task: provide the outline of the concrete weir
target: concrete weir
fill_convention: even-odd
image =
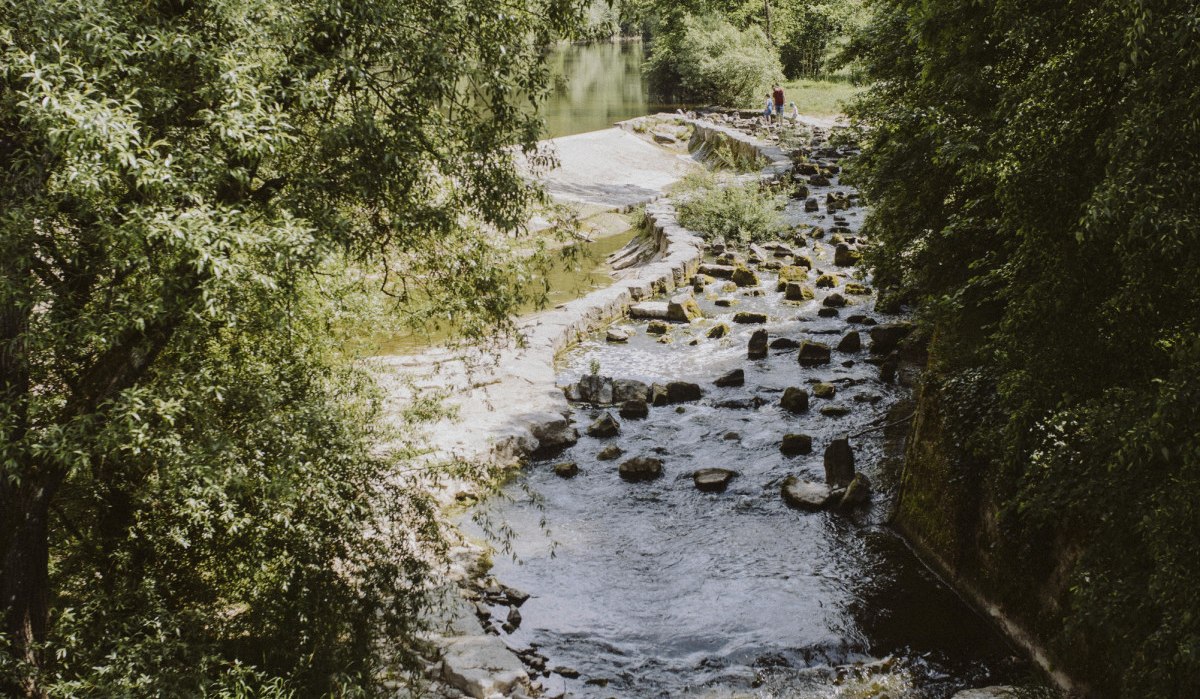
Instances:
[[[645,204],[643,232],[609,259],[616,272],[613,285],[523,320],[518,324],[524,344],[515,343],[464,359],[461,351],[439,348],[416,355],[379,358],[380,373],[397,411],[423,388],[444,393],[454,416],[430,426],[427,436],[432,452],[428,458],[437,461],[460,460],[502,468],[512,466],[536,451],[572,444],[578,437],[564,393],[556,384],[555,359],[563,350],[603,324],[626,314],[631,304],[687,285],[702,260],[703,240],[677,223],[675,207],[661,195],[686,171],[688,157],[659,147],[625,129],[616,128],[559,140],[560,169],[546,178],[547,189],[558,199],[608,205],[618,210]],[[482,697],[515,692],[527,679],[519,659],[498,637],[486,635],[471,613],[472,606],[457,598],[444,606],[443,620],[432,639],[442,650],[440,679],[464,695]],[[693,131],[689,150],[700,154],[724,138],[735,151],[768,164],[757,176],[773,176],[790,168],[791,162],[779,148],[702,119],[680,119]],[[441,484],[437,494],[449,504],[466,484]],[[460,567],[450,578],[470,577]]]

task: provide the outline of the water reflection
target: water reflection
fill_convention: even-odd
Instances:
[[[610,127],[616,122],[659,111],[673,111],[677,105],[655,101],[650,97],[642,67],[646,56],[644,43],[637,41],[562,46],[556,50],[549,59],[549,66],[555,78],[555,88],[543,107],[549,138],[588,132]]]

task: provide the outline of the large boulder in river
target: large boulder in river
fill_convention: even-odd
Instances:
[[[913,328],[911,323],[902,321],[893,323],[880,324],[870,328],[871,344],[870,350],[874,354],[887,354],[896,348],[900,342],[912,332]]]
[[[668,303],[667,320],[678,322],[688,323],[703,318],[703,314],[694,297],[689,292],[672,297]]]
[[[748,344],[748,358],[753,360],[766,358],[768,351],[768,332],[764,329],[759,329],[754,332],[751,337]]]
[[[698,400],[702,397],[702,391],[699,385],[694,383],[679,381],[668,382],[666,387],[668,403],[675,403],[688,402]]]
[[[597,438],[607,438],[617,435],[620,431],[620,426],[616,419],[608,412],[606,411],[587,428],[586,433],[590,436]]]
[[[619,476],[626,481],[634,482],[649,481],[659,478],[662,474],[662,461],[658,459],[649,457],[635,457],[620,464],[618,468]]]
[[[640,381],[629,379],[614,379],[612,382],[612,403],[622,404],[632,400],[648,401],[650,396],[650,387],[646,384]]]
[[[845,435],[839,435],[833,439],[824,451],[823,460],[826,482],[830,486],[841,488],[849,486],[855,475],[855,463],[853,451],[849,443],[849,437]]]
[[[780,447],[781,453],[789,456],[809,454],[812,452],[812,447],[813,441],[811,436],[803,434],[793,434],[789,433],[784,435]]]
[[[847,300],[840,293],[834,292],[825,297],[822,302],[822,305],[829,308],[839,308],[847,306]]]
[[[706,492],[721,492],[725,491],[730,481],[737,475],[736,472],[727,469],[717,468],[704,468],[693,473],[693,481],[697,489]]]
[[[805,389],[797,387],[789,387],[784,390],[780,403],[783,408],[789,412],[794,413],[802,413],[807,411],[809,406],[809,397],[808,393]]]
[[[744,385],[745,381],[745,375],[744,370],[739,368],[731,371],[720,377],[713,382],[716,387],[738,387]]]
[[[794,476],[789,476],[782,482],[781,493],[784,501],[791,506],[806,510],[813,511],[822,509],[829,505],[832,498],[832,491],[829,486],[821,483],[809,481],[802,481]]]
[[[801,365],[809,366],[829,363],[831,359],[831,350],[829,346],[825,344],[813,341],[806,340],[801,342],[798,353],[798,360]]]

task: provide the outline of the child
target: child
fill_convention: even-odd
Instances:
[[[771,93],[767,93],[766,96],[765,107],[762,115],[768,125],[770,124],[774,103]]]

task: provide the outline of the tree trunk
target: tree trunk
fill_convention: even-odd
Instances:
[[[771,45],[774,45],[772,29],[770,5],[770,0],[764,0],[766,27],[766,32],[768,40]]]
[[[51,487],[43,483],[30,483],[14,488],[5,486],[1,503],[5,511],[3,533],[3,557],[0,569],[0,604],[3,608],[3,628],[13,657],[27,664],[31,671],[41,666],[37,647],[45,641],[48,623],[48,507]],[[44,697],[35,676],[31,673],[17,680],[15,687],[0,686],[1,691],[28,697]]]

